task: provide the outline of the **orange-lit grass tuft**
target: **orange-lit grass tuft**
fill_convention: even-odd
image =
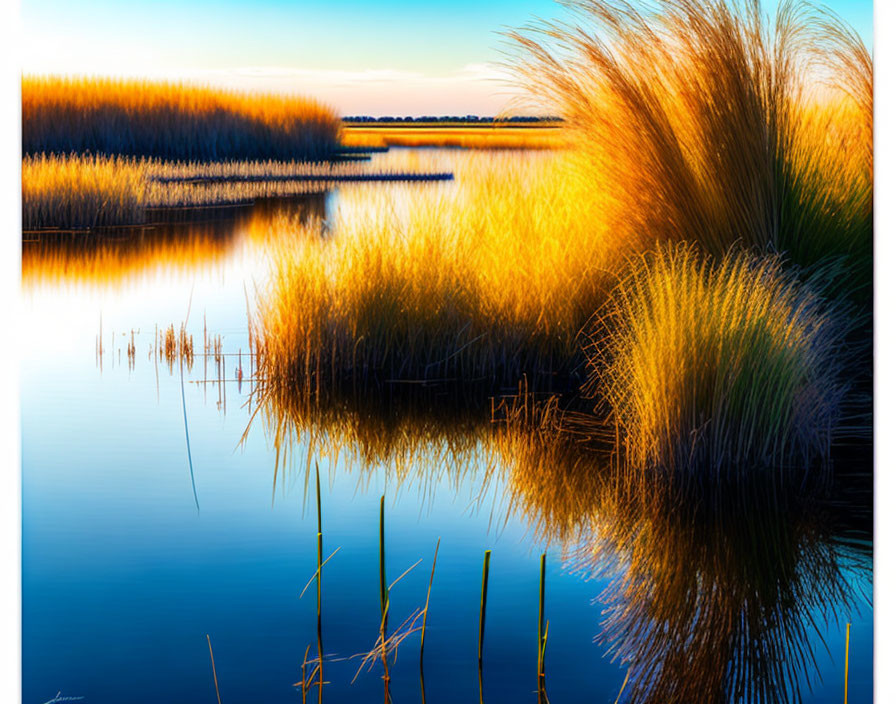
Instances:
[[[716,263],[690,246],[666,246],[634,263],[632,271],[615,290],[593,332],[591,345],[586,349],[591,366],[591,392],[606,404],[607,426],[616,429],[625,466],[637,472],[662,468],[718,479],[736,479],[740,469],[759,466],[808,468],[814,460],[828,460],[832,436],[845,390],[839,366],[843,357],[844,322],[776,259],[733,252]]]
[[[844,258],[855,268],[851,282],[831,281],[832,290],[870,290],[871,221],[872,69],[870,55],[856,34],[839,20],[802,2],[783,0],[773,21],[769,21],[757,0],[662,0],[656,3],[580,0],[570,3],[574,18],[569,24],[547,23],[510,35],[520,54],[517,63],[522,81],[566,121],[574,148],[583,156],[583,171],[604,195],[606,225],[630,241],[694,241],[719,258],[736,242],[763,252],[772,248],[804,268],[834,256]]]
[[[83,228],[116,225],[123,223],[136,224],[144,223],[146,199],[145,165],[133,159],[91,156],[79,157],[50,157],[42,155],[22,159],[22,224],[24,231],[47,227]]]

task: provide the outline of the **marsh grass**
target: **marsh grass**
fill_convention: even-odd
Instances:
[[[338,236],[324,240],[286,221],[271,227],[296,233],[275,256],[271,280],[260,301],[256,335],[263,375],[273,382],[307,388],[310,393],[333,384],[368,386],[393,382],[486,389],[514,388],[525,374],[533,387],[577,386],[576,369],[582,360],[575,336],[603,298],[609,270],[618,252],[618,241],[587,217],[592,200],[576,181],[562,178],[567,165],[550,155],[511,156],[471,154],[456,162],[456,182],[445,189],[408,185],[368,194],[348,187],[340,192],[340,206],[329,223]]]
[[[182,219],[187,219],[193,209],[199,209],[202,217],[209,218],[207,209],[253,205],[258,201],[314,196],[327,191],[343,181],[421,181],[450,180],[451,174],[387,168],[371,169],[370,163],[356,162],[235,161],[219,163],[180,162],[110,156],[40,154],[23,158],[22,166],[23,230],[27,232],[55,229],[97,229],[150,224],[180,208],[183,212]]]
[[[769,21],[757,0],[661,0],[657,3],[580,0],[568,3],[573,18],[569,23],[543,22],[510,35],[514,65],[526,86],[568,125],[576,151],[583,157],[582,173],[603,193],[607,223],[631,242],[693,241],[720,258],[736,243],[765,253],[770,247],[803,268],[832,257],[843,257],[852,268],[850,280],[832,282],[833,291],[869,290],[871,241],[872,68],[870,55],[855,32],[834,17],[798,0],[780,2],[774,19]]]
[[[128,79],[80,77],[26,76],[22,78],[22,128],[23,152],[27,154],[47,153],[66,154],[73,152],[180,160],[323,159],[338,150],[342,123],[332,110],[311,99],[277,94],[252,94],[193,85]]]
[[[125,158],[92,156],[61,158],[40,155],[33,157],[24,157],[22,164],[22,226],[25,231],[46,227],[88,228],[122,224],[139,224],[145,221],[146,189],[144,167],[138,162]]]
[[[629,275],[618,285],[596,323],[586,350],[591,368],[590,391],[597,399],[599,414],[606,403],[606,425],[617,430],[624,464],[637,473],[661,468],[716,479],[729,479],[733,467],[777,467],[808,471],[815,461],[827,461],[845,388],[841,365],[846,325],[835,309],[783,268],[779,259],[732,252],[716,263],[690,246],[666,246],[636,261]]]
[[[343,142],[346,146],[365,147],[418,147],[492,149],[561,149],[566,146],[565,133],[559,126],[519,128],[499,126],[479,127],[451,127],[445,126],[405,127],[397,124],[383,127],[365,126],[344,126],[343,131]]]
[[[157,357],[164,360],[169,365],[169,371],[173,371],[173,365],[177,361],[186,363],[188,371],[192,370],[194,358],[194,348],[193,337],[186,332],[186,327],[183,323],[177,331],[172,323],[167,329],[160,331],[155,345]]]
[[[543,23],[512,35],[521,79],[563,119],[570,149],[520,169],[492,156],[486,166],[475,155],[456,171],[457,183],[449,191],[390,193],[388,202],[345,200],[355,217],[335,216],[336,237],[324,242],[297,233],[298,245],[279,255],[270,287],[261,303],[258,329],[260,370],[266,378],[314,393],[330,384],[372,388],[393,383],[460,385],[485,394],[503,393],[525,378],[533,391],[575,390],[581,382],[584,356],[594,371],[590,390],[606,402],[591,424],[599,442],[614,434],[617,459],[634,468],[665,466],[694,474],[700,465],[711,477],[745,463],[807,466],[827,454],[846,385],[837,372],[853,358],[842,341],[848,333],[867,351],[866,326],[848,325],[820,302],[825,298],[850,301],[858,319],[869,311],[872,217],[871,57],[856,35],[832,15],[786,0],[770,22],[755,1],[667,0],[648,5],[585,0],[571,3],[572,23]],[[600,342],[581,350],[579,332],[620,280]],[[686,242],[695,248],[659,256],[669,271],[653,278],[638,262],[638,254]]]

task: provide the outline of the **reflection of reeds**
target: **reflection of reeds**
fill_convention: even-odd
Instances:
[[[423,502],[434,499],[438,484],[445,482],[459,489],[473,471],[485,478],[495,467],[482,452],[482,443],[488,435],[489,425],[485,408],[464,396],[456,399],[437,394],[412,393],[400,386],[390,394],[372,393],[362,395],[323,393],[318,396],[261,378],[253,393],[256,404],[252,423],[261,422],[276,449],[275,486],[281,469],[285,486],[287,469],[299,470],[301,476],[310,477],[312,456],[328,456],[334,466],[338,460],[348,471],[357,470],[362,485],[379,469],[386,470],[397,490],[409,485],[417,488]]]
[[[847,570],[870,576],[870,556],[860,547],[871,535],[859,527],[855,509],[839,505],[849,493],[840,485],[794,481],[771,482],[762,473],[747,473],[736,491],[706,489],[655,474],[632,483],[624,468],[615,466],[609,453],[586,452],[563,432],[547,433],[515,423],[504,427],[496,438],[498,449],[508,464],[510,506],[529,521],[539,537],[562,545],[568,570],[611,581],[600,596],[605,608],[598,637],[629,673],[619,701],[672,703],[726,701],[791,702],[812,679],[818,645],[815,639],[825,623],[854,609],[861,596]],[[861,506],[870,499],[868,494],[849,499],[848,507]]]

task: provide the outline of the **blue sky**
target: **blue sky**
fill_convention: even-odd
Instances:
[[[24,34],[24,72],[115,74],[189,79],[244,88],[283,90],[317,95],[345,114],[493,113],[501,109],[513,92],[493,67],[500,60],[501,30],[522,25],[536,17],[556,17],[564,12],[552,0],[464,0],[421,2],[386,0],[377,3],[354,0],[254,0],[132,1],[88,0],[76,3],[59,0],[23,0],[21,11]],[[856,27],[870,47],[872,36],[872,0],[829,0],[828,5]]]

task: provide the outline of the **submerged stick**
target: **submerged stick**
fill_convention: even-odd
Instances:
[[[218,704],[221,704],[221,700],[218,683],[212,647],[210,640],[209,634],[207,634],[207,639],[210,653],[210,657],[213,671],[213,676],[216,693]]]
[[[482,668],[484,634],[488,579],[491,551],[487,549],[484,554],[482,581],[480,611],[480,617],[479,640],[478,656],[479,668]]]

